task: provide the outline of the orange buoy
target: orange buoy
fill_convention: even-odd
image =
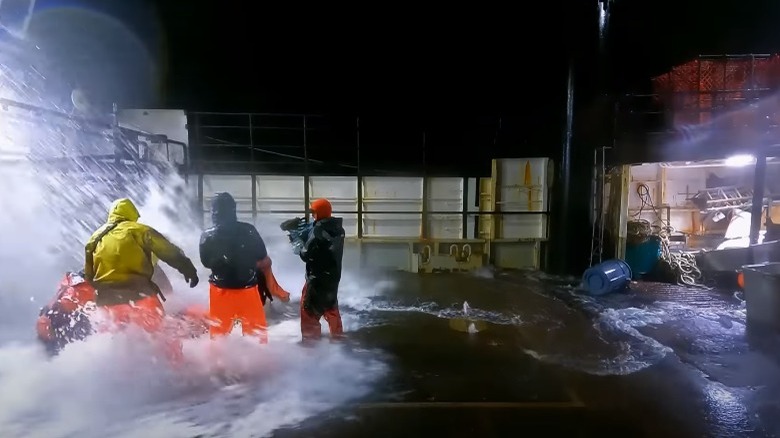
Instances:
[[[737,276],[737,280],[738,286],[742,289],[744,289],[744,276],[743,272],[739,272]]]

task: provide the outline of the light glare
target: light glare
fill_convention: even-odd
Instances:
[[[725,160],[725,165],[731,167],[742,167],[750,165],[755,164],[755,157],[751,155],[743,154],[735,155],[730,157]]]

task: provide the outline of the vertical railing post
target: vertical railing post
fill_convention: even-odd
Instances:
[[[310,201],[310,174],[308,153],[307,138],[307,119],[306,115],[303,115],[303,137],[304,159],[304,205],[305,219],[308,221],[310,217],[309,209]]]
[[[252,115],[250,112],[248,115],[249,143],[250,145],[250,167],[253,173],[255,169],[254,162],[254,155],[255,151],[254,138],[254,129],[253,124]]]
[[[195,148],[199,147],[199,118],[197,113],[191,112],[187,114],[187,118],[188,142],[187,153],[189,157],[188,164],[189,168],[195,171],[194,159],[193,152]],[[190,123],[190,117],[192,117],[191,122],[193,123]]]
[[[253,224],[257,223],[258,210],[257,199],[257,178],[256,174],[252,173],[251,176],[251,183],[252,185],[251,190],[252,216]]]
[[[251,202],[252,218],[253,224],[257,224],[257,218],[258,214],[257,209],[257,178],[255,172],[256,170],[254,162],[254,155],[255,151],[254,138],[253,115],[250,112],[248,115],[249,142],[250,152],[250,166],[249,166],[251,174]]]
[[[428,179],[427,168],[425,160],[426,133],[423,131],[422,141],[423,159],[422,198],[421,227],[420,233],[422,239],[427,239],[429,234],[428,213],[428,194],[429,190],[428,185]]]
[[[462,182],[462,238],[467,240],[468,236],[468,208],[469,198],[468,194],[469,190],[468,184],[469,178],[467,177],[463,177]]]
[[[201,228],[205,228],[204,215],[205,215],[204,198],[204,188],[203,190],[204,183],[203,179],[204,179],[203,173],[199,171],[197,181],[197,196],[199,205],[197,210],[199,213],[198,223],[201,225]]]
[[[360,148],[360,131],[359,116],[356,119],[356,148],[357,168],[356,172],[357,176],[357,235],[358,239],[363,239],[363,180],[361,171]]]

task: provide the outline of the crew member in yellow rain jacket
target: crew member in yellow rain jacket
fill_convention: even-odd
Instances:
[[[129,324],[137,325],[149,333],[156,333],[162,328],[164,313],[162,303],[163,297],[159,287],[152,280],[155,268],[155,257],[170,265],[182,274],[192,288],[198,284],[197,271],[190,259],[181,250],[153,228],[137,222],[140,214],[131,200],[124,198],[114,201],[110,208],[107,222],[92,235],[85,247],[85,279],[91,283],[96,290],[95,303],[108,317],[109,321],[121,328]],[[180,343],[169,346],[172,359],[180,359],[181,347]]]

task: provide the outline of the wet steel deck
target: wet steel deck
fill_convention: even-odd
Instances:
[[[468,274],[417,275],[397,274],[394,291],[376,301],[377,309],[357,314],[365,328],[350,333],[349,348],[380,350],[393,370],[370,397],[290,429],[276,431],[275,437],[319,436],[447,436],[456,437],[518,436],[530,433],[567,436],[602,436],[607,433],[628,436],[772,436],[780,432],[780,409],[776,397],[780,373],[777,359],[746,341],[743,303],[732,293],[649,284],[635,284],[631,293],[592,300],[573,295],[570,289],[520,273],[504,273],[488,279]],[[450,318],[462,317],[463,301],[469,301],[472,317],[484,331],[472,334],[457,330]]]

